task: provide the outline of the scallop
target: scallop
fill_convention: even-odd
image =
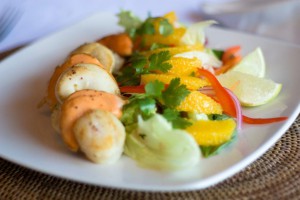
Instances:
[[[113,76],[104,69],[94,64],[77,64],[65,71],[61,76],[58,81],[56,85],[56,96],[59,102],[63,102],[69,95],[77,91],[85,89],[91,89],[101,91],[103,91],[114,94],[120,94],[119,88],[116,81]]]
[[[111,73],[115,64],[115,58],[114,58],[112,50],[101,44],[96,42],[92,43],[87,43],[82,45],[73,51],[71,54],[85,53],[90,55],[98,59],[104,66],[107,71]]]
[[[114,163],[119,160],[123,152],[125,139],[125,129],[123,125],[117,117],[111,113],[107,111],[96,109],[89,112],[84,115],[77,120],[74,125],[73,130],[81,151],[92,161],[96,163],[106,164],[110,164]]]

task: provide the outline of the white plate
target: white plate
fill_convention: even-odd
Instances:
[[[288,120],[283,123],[257,126],[244,125],[237,142],[220,155],[207,159],[203,159],[199,165],[194,168],[174,173],[162,172],[143,169],[137,166],[133,160],[124,156],[119,162],[110,166],[104,166],[91,163],[80,155],[72,153],[63,145],[59,136],[55,134],[50,124],[49,111],[36,109],[37,104],[44,95],[48,80],[55,66],[61,63],[70,51],[82,43],[93,41],[107,34],[117,32],[121,30],[117,25],[117,19],[110,13],[100,13],[69,28],[37,42],[18,52],[0,63],[0,156],[5,159],[40,172],[80,182],[103,186],[139,190],[162,191],[179,191],[199,189],[213,185],[237,173],[260,156],[276,142],[287,130],[299,113],[299,89],[298,85],[300,48],[294,46],[271,40],[215,28],[211,28],[207,30],[210,45],[221,48],[238,44],[242,45],[244,53],[249,52],[259,45],[265,54],[266,58],[268,76],[274,80],[283,83],[283,89],[279,97],[267,105],[244,111],[250,116],[260,117],[283,116],[289,116]]]

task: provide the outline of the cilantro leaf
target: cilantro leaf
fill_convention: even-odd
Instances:
[[[140,75],[149,73],[151,71],[159,70],[163,72],[167,72],[172,66],[172,64],[165,62],[169,60],[171,56],[169,51],[161,51],[161,52],[153,54],[147,59],[147,57],[139,53],[134,53],[130,59],[129,61],[130,65],[126,67],[123,67],[120,74],[117,77],[117,81],[122,85],[136,85],[138,84],[140,79]],[[150,67],[145,67],[148,66]]]
[[[175,110],[167,108],[163,111],[163,115],[168,121],[172,123],[173,128],[183,129],[187,128],[187,127],[192,125],[192,123],[186,119],[182,117],[181,117],[179,112]]]
[[[155,112],[156,114],[156,101],[154,99],[147,97],[148,98],[140,99],[138,102],[141,113],[144,119],[146,119],[153,115]]]
[[[128,11],[121,10],[121,12],[117,14],[117,15],[119,19],[118,24],[124,27],[125,28],[125,32],[127,33],[132,37],[133,37],[135,33],[137,28],[142,24],[142,21],[137,17],[132,14],[132,12]]]
[[[144,95],[136,95],[129,99],[129,103],[125,105],[124,106],[122,111],[123,113],[121,120],[125,125],[128,125],[136,123],[137,121],[138,116],[140,115],[145,119],[147,119],[156,113],[157,108],[156,107],[156,103],[155,99],[154,99],[143,94]]]
[[[162,98],[164,103],[167,107],[174,108],[178,106],[185,98],[190,92],[186,87],[185,85],[181,85],[180,82],[180,78],[174,78],[176,79],[172,79],[169,85],[166,90],[162,93]]]
[[[130,66],[126,66],[125,68],[124,66],[121,72],[121,73],[115,76],[117,81],[121,87],[122,86],[127,85],[127,86],[134,85],[139,85],[140,81],[140,77],[137,75],[136,74],[136,70]]]
[[[231,139],[228,141],[218,146],[200,146],[200,147],[202,154],[205,158],[219,154],[219,153],[229,146],[234,142],[236,141],[237,137],[237,130],[235,130],[232,135]]]
[[[148,34],[146,35],[151,35],[155,34],[155,30],[153,22],[153,18],[150,17],[146,19],[137,30],[137,32],[139,35]]]
[[[212,51],[216,57],[220,60],[221,60],[224,53],[224,50],[222,50],[212,49]]]
[[[174,28],[173,28],[172,24],[170,24],[168,20],[164,18],[163,17],[160,21],[159,26],[159,32],[161,35],[166,36],[170,35],[174,32]]]
[[[166,62],[167,61],[171,58],[171,55],[169,51],[159,51],[161,52],[150,55],[149,60],[149,71],[155,70],[159,70],[163,72],[166,72],[173,67],[172,66],[170,63]]]
[[[154,43],[150,46],[150,50],[154,50],[162,48],[169,47],[168,45],[158,43]]]
[[[145,67],[148,63],[147,58],[144,56],[140,54],[136,53],[131,57],[131,59],[130,60],[132,65],[132,69],[133,67],[135,70],[135,74],[143,74],[148,72],[148,71]]]
[[[150,82],[147,84],[146,84],[145,88],[146,94],[154,97],[160,98],[162,94],[162,92],[164,88],[164,84],[162,82],[155,80],[154,82]]]

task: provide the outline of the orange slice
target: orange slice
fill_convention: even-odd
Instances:
[[[195,112],[207,114],[222,114],[222,108],[220,104],[210,97],[197,91],[191,91],[191,92],[181,103],[176,109],[180,111]]]
[[[205,86],[211,85],[210,84],[207,80],[198,78],[196,77],[189,76],[185,76],[169,74],[145,74],[141,76],[141,85],[143,85],[153,81],[157,80],[164,83],[165,84],[169,84],[173,78],[180,78],[180,83],[186,85],[186,87],[190,90],[196,90]]]
[[[186,76],[188,76],[192,74],[196,74],[198,68],[201,68],[201,62],[199,59],[195,58],[190,59],[190,58],[177,57],[173,57],[167,62],[170,63],[172,66],[172,68],[166,73],[170,74]]]
[[[236,123],[233,119],[229,118],[231,119],[221,120],[212,121],[210,120],[201,120],[197,121],[191,126],[186,129],[186,131],[194,137],[196,141],[199,145],[208,146],[217,146],[222,144],[228,141],[232,136],[236,127]]]

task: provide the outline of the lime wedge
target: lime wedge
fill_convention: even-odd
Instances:
[[[254,76],[260,77],[264,77],[265,75],[266,67],[264,57],[261,48],[257,47],[259,48],[257,48],[246,56],[231,70],[229,71],[237,71],[253,75]]]
[[[236,71],[229,71],[228,73],[222,74],[217,77],[220,82],[223,86],[232,90],[239,100],[243,106],[258,106],[267,103],[273,99],[278,96],[279,92],[281,91],[282,85],[271,80],[263,78],[261,78],[248,74]]]

